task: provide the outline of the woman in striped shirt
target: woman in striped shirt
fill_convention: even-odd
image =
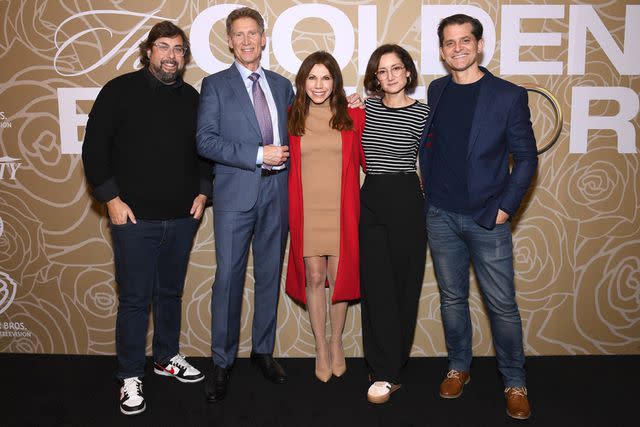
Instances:
[[[417,86],[417,70],[409,53],[400,46],[386,44],[376,49],[369,60],[364,81],[365,90],[376,96],[365,100],[366,119],[362,142],[366,163],[366,177],[361,191],[360,240],[361,286],[361,305],[364,351],[372,383],[366,395],[371,403],[384,403],[400,385],[401,370],[408,360],[413,340],[426,256],[426,236],[424,210],[424,198],[416,171],[416,162],[420,138],[428,115],[427,105],[409,97],[407,93]]]

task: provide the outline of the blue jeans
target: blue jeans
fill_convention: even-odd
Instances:
[[[179,342],[182,296],[188,260],[194,237],[200,222],[191,217],[168,220],[137,220],[137,225],[130,222],[122,225],[110,224],[113,245],[116,279],[119,289],[119,302],[116,325],[116,351],[118,363],[117,378],[144,377],[146,339],[150,304],[153,304],[154,331],[152,348],[155,362],[164,363],[179,352]]]
[[[510,223],[498,225],[490,231],[477,224],[470,215],[464,215],[443,210],[430,205],[427,215],[428,240],[440,293],[441,311],[449,360],[449,369],[469,372],[472,356],[472,328],[468,304],[469,288],[469,266],[472,262],[476,276],[490,320],[498,368],[503,377],[505,387],[525,386],[525,378],[521,318],[515,299],[512,241]]]

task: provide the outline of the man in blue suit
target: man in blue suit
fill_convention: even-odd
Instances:
[[[494,76],[478,64],[483,47],[482,25],[476,18],[459,14],[443,19],[438,28],[441,57],[451,71],[450,75],[433,81],[428,88],[428,101],[431,113],[426,125],[420,150],[420,161],[426,197],[428,239],[441,299],[441,311],[449,360],[448,373],[439,387],[442,398],[458,398],[469,378],[472,355],[472,329],[468,305],[469,283],[469,266],[471,261],[489,314],[498,367],[503,377],[508,416],[523,420],[530,416],[525,377],[521,319],[515,298],[512,240],[510,220],[515,214],[529,186],[537,166],[537,150],[531,123],[526,90]],[[514,163],[510,171],[509,157]]]
[[[266,42],[263,19],[257,11],[244,7],[233,11],[226,19],[228,44],[236,60],[228,69],[203,79],[198,117],[197,140],[198,154],[215,162],[213,194],[215,247],[217,265],[211,300],[213,374],[209,376],[204,393],[210,402],[220,401],[225,396],[231,368],[238,349],[241,307],[249,245],[253,248],[255,286],[251,361],[260,368],[266,378],[275,383],[284,383],[287,379],[285,372],[272,356],[275,341],[276,317],[282,262],[288,227],[287,162],[288,156],[287,109],[293,98],[292,84],[283,77],[260,66],[261,55]]]

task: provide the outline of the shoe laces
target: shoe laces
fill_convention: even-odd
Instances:
[[[520,387],[508,387],[503,391],[513,397],[518,396],[526,397],[527,395],[527,391],[526,387],[522,386],[518,386]]]
[[[447,378],[450,379],[460,379],[460,371],[454,370],[450,370],[447,374]]]
[[[186,361],[185,356],[181,354],[177,354],[177,355],[170,359],[170,363],[179,367],[187,369],[188,368],[192,366]]]
[[[142,391],[142,381],[137,377],[132,377],[124,379],[123,384],[123,389],[124,393],[128,398],[136,396],[140,396]]]

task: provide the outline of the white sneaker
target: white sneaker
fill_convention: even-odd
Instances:
[[[142,389],[142,381],[137,377],[131,377],[123,380],[123,383],[120,390],[120,409],[123,414],[128,415],[134,415],[139,414],[145,411],[146,406]]]
[[[155,363],[154,366],[154,372],[159,375],[174,377],[178,380],[185,383],[193,383],[198,382],[204,379],[204,374],[187,362],[184,356],[178,353],[165,364]]]
[[[391,394],[402,386],[399,384],[394,384],[384,381],[376,381],[369,387],[367,395],[367,399],[370,403],[379,404],[386,403],[389,399]]]

